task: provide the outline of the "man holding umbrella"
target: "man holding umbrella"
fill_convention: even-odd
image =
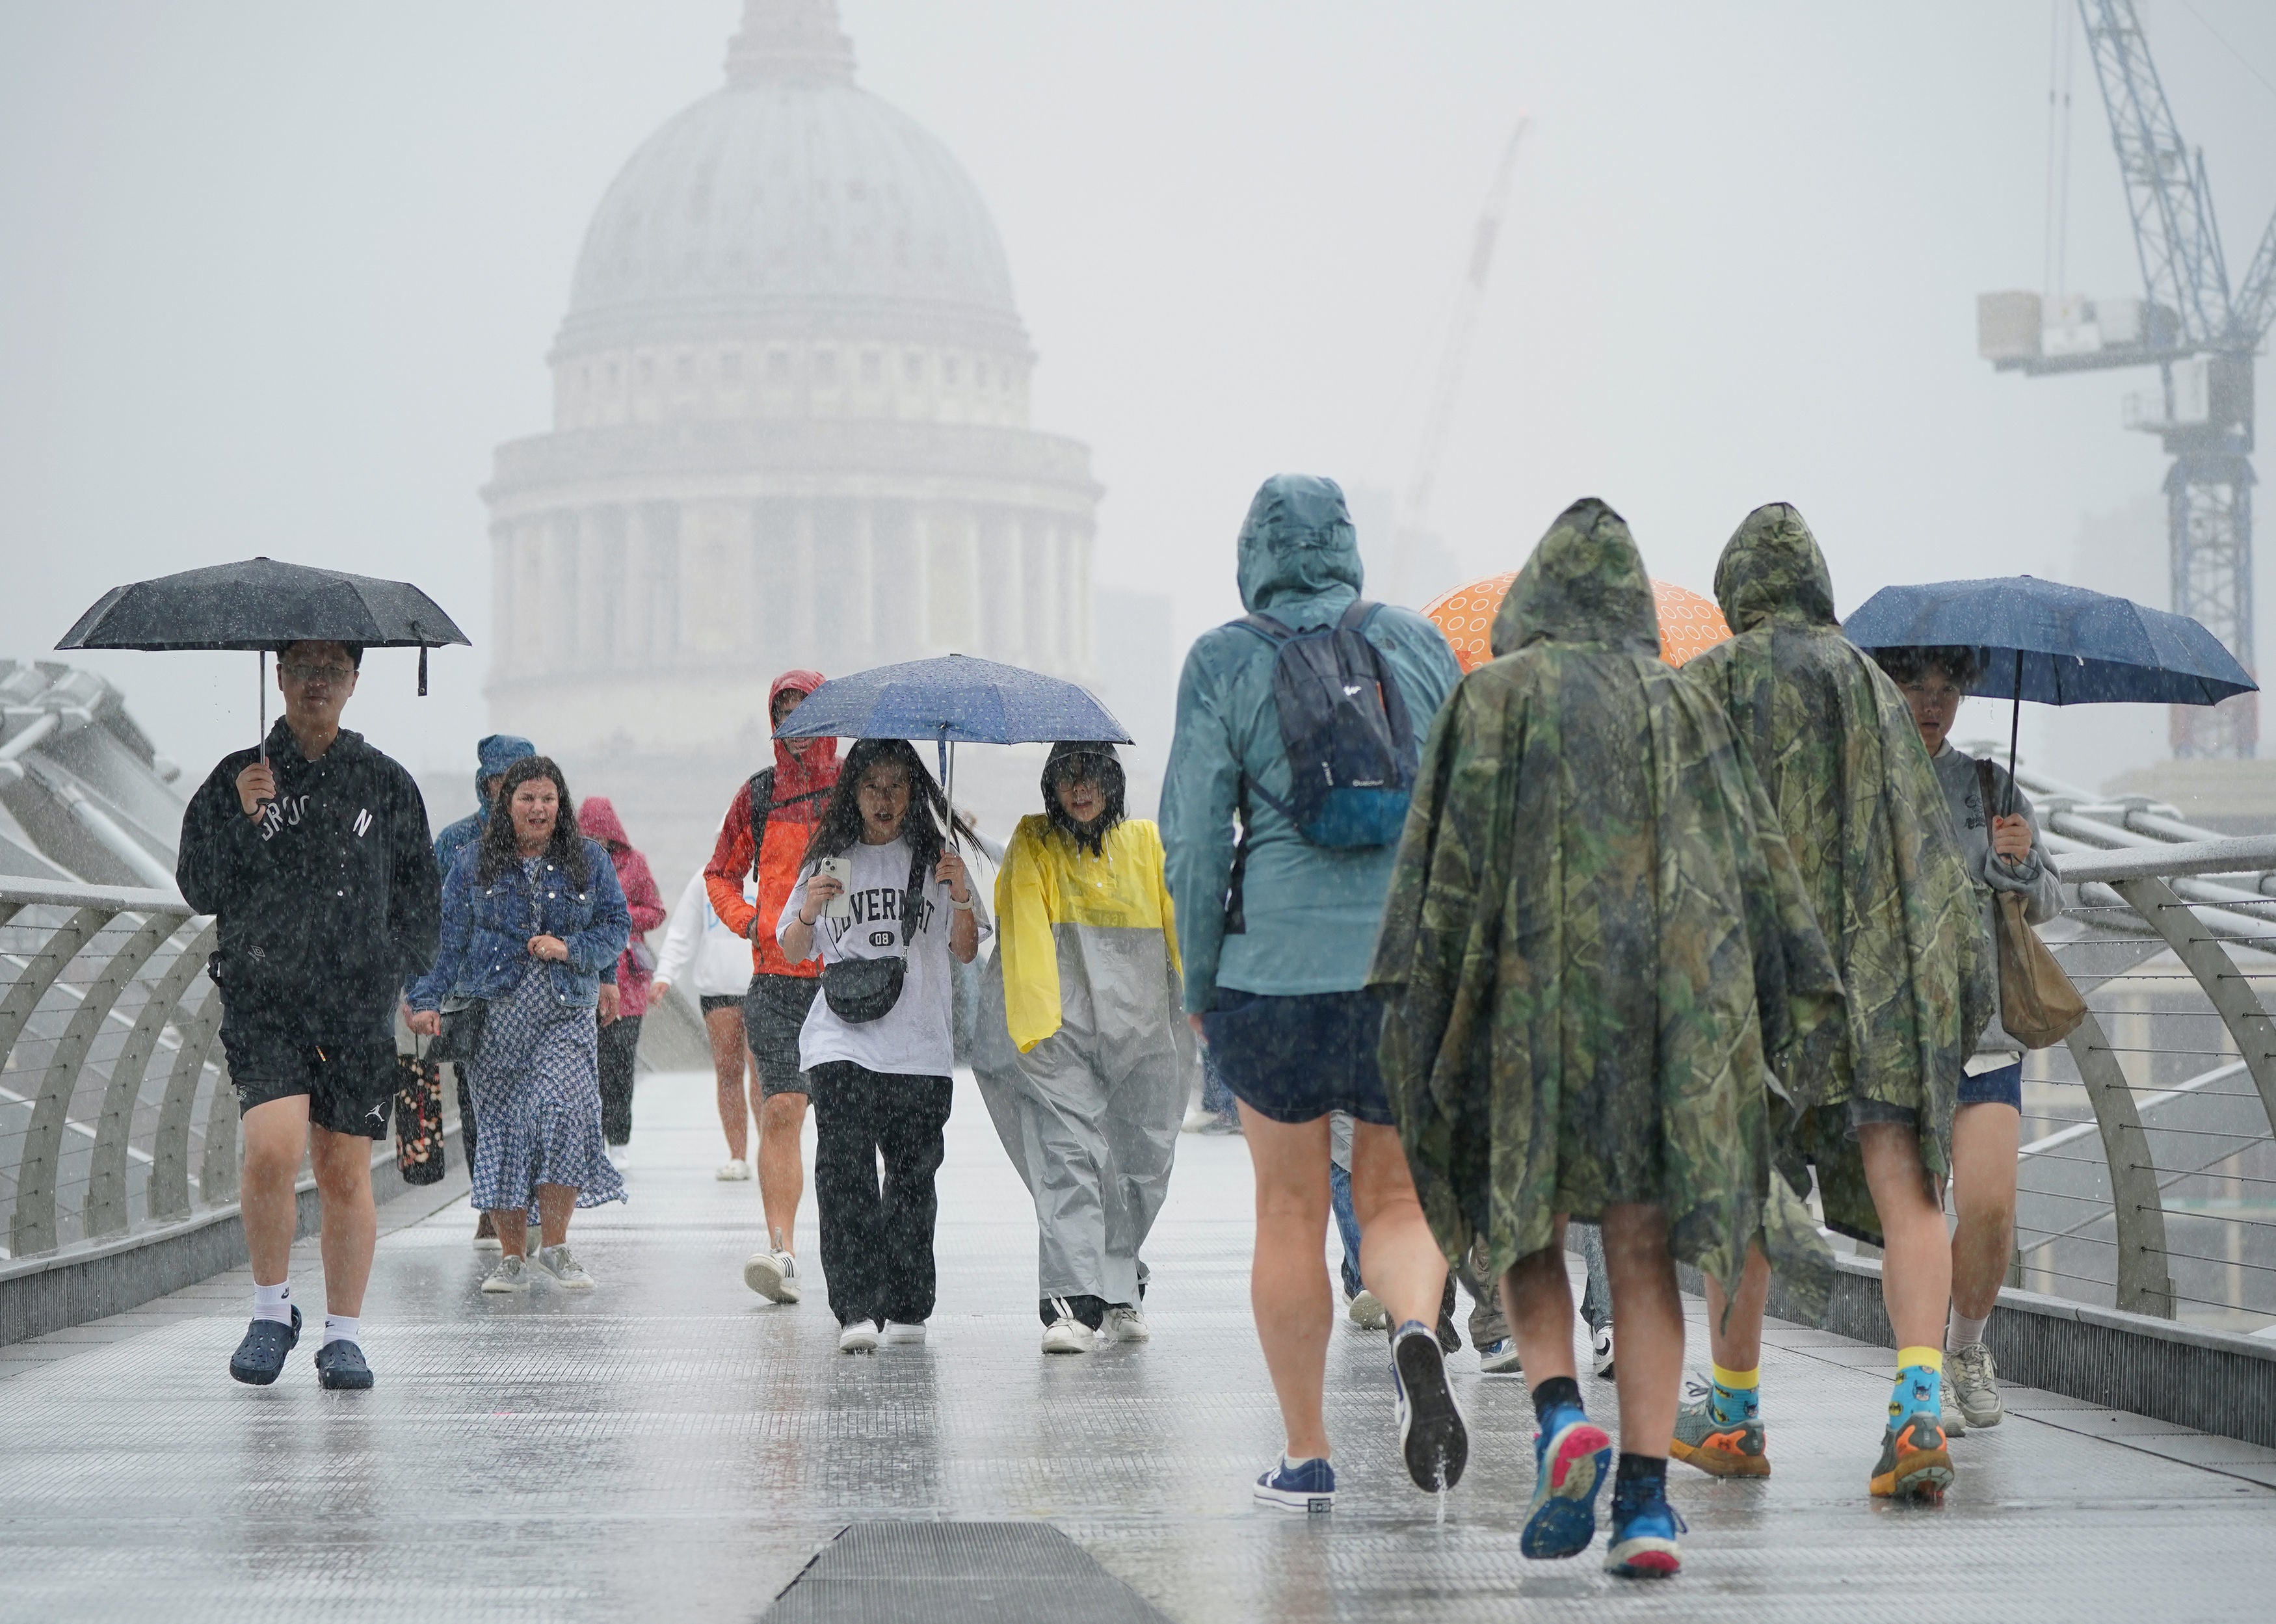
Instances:
[[[295,1176],[310,1149],[320,1197],[327,1314],[316,1373],[325,1388],[369,1388],[374,1379],[360,1346],[360,1313],[376,1239],[369,1147],[385,1134],[396,1081],[391,1017],[398,988],[429,964],[438,946],[441,884],[422,800],[408,771],[338,723],[356,684],[363,649],[354,643],[300,639],[280,648],[277,679],[285,712],[260,747],[225,756],[191,799],[183,825],[178,879],[186,901],[216,918],[220,944],[211,971],[224,1004],[220,1036],[243,1115],[242,1214],[255,1285],[253,1321],[230,1364],[232,1377],[254,1386],[274,1382],[303,1322],[286,1279],[296,1217]]]

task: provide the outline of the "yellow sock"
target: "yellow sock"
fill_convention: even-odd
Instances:
[[[1916,1366],[1940,1373],[1943,1366],[1944,1354],[1942,1348],[1923,1346],[1901,1348],[1898,1352],[1897,1360],[1899,1370]]]
[[[1713,1382],[1732,1389],[1751,1389],[1760,1386],[1760,1366],[1742,1371],[1729,1369],[1714,1363],[1711,1366]]]

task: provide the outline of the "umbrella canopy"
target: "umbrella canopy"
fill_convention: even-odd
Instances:
[[[86,612],[57,646],[57,649],[272,650],[296,639],[322,639],[376,647],[468,645],[470,640],[425,593],[412,585],[257,558],[114,587]]]
[[[1885,587],[1846,618],[1841,630],[1862,648],[1931,646],[1973,647],[1982,672],[1970,691],[1984,697],[2017,699],[2051,705],[2131,702],[2210,706],[2240,693],[2257,691],[2257,683],[2207,628],[2189,616],[2144,607],[2126,599],[2027,576]]]
[[[778,737],[929,738],[945,744],[1085,741],[1132,744],[1125,729],[1098,700],[1074,683],[972,656],[952,655],[883,667],[827,681],[811,693],[776,732]]]
[[[1516,573],[1511,571],[1483,578],[1452,590],[1433,600],[1422,611],[1445,635],[1465,674],[1491,659],[1490,638],[1492,622]],[[1675,667],[1732,635],[1718,607],[1711,601],[1672,583],[1652,580],[1663,659]]]

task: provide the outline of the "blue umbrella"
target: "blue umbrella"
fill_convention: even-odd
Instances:
[[[779,737],[933,738],[940,753],[943,775],[952,797],[952,744],[959,742],[996,744],[1071,741],[1133,743],[1126,729],[1096,698],[1073,683],[981,658],[952,653],[945,657],[885,666],[827,681],[807,698],[776,732]]]
[[[1976,651],[1980,674],[1970,691],[2017,702],[2011,727],[2011,782],[2022,699],[2053,705],[2127,702],[2211,706],[2240,693],[2257,691],[2257,684],[2219,639],[2194,618],[2143,606],[2123,598],[2026,576],[1885,587],[1847,617],[1841,629],[1851,642],[1866,650],[1903,646],[1967,646]]]

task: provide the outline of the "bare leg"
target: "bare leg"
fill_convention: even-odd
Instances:
[[[1953,1136],[1954,1196],[1959,1222],[1951,1240],[1952,1307],[1961,1316],[1970,1319],[1987,1318],[1995,1305],[2013,1256],[2020,1120],[2018,1110],[2004,1104],[1983,1103],[1960,1107],[1955,1115]]]
[[[294,1186],[309,1137],[308,1097],[294,1094],[254,1106],[242,1119],[243,1155],[240,1176],[240,1211],[255,1285],[275,1286],[287,1280],[291,1250],[297,1225],[297,1201]]]
[[[1422,1212],[1397,1129],[1355,1121],[1352,1154],[1354,1205],[1362,1228],[1362,1277],[1387,1310],[1393,1329],[1411,1319],[1435,1328],[1448,1266]]]
[[[1623,1453],[1665,1458],[1677,1416],[1686,1331],[1664,1214],[1658,1207],[1620,1204],[1605,1208],[1601,1227],[1620,1342],[1615,1376],[1620,1399],[1620,1447]]]
[[[373,1263],[376,1232],[376,1208],[369,1178],[373,1141],[360,1136],[338,1133],[318,1125],[313,1128],[313,1162],[321,1200],[320,1246],[325,1269],[327,1312],[346,1318],[359,1317]]]
[[[1915,1129],[1900,1123],[1866,1123],[1859,1132],[1866,1177],[1885,1235],[1884,1300],[1899,1347],[1942,1347],[1952,1275],[1952,1252],[1941,1208],[1921,1161]]]
[[[1709,1339],[1713,1362],[1726,1370],[1742,1372],[1757,1369],[1761,1362],[1762,1331],[1770,1283],[1770,1266],[1759,1246],[1749,1247],[1736,1301],[1726,1298],[1718,1283],[1711,1279],[1706,1283]]]
[[[743,1074],[747,1062],[740,1011],[731,1008],[710,1010],[703,1016],[715,1070],[717,1107],[732,1159],[747,1159],[747,1124],[743,1091]]]
[[[495,1210],[491,1214],[504,1257],[527,1257],[527,1215],[525,1211],[516,1208]]]
[[[1322,1409],[1324,1362],[1334,1310],[1324,1251],[1329,1210],[1329,1124],[1325,1116],[1300,1125],[1278,1122],[1241,1104],[1240,1110],[1255,1173],[1256,1230],[1252,1267],[1252,1304],[1263,1350],[1282,1411],[1288,1457],[1299,1460],[1327,1455],[1330,1447]],[[1423,1316],[1435,1321],[1436,1290]]]
[[[1574,1351],[1574,1304],[1564,1262],[1566,1219],[1558,1215],[1549,1246],[1521,1258],[1502,1276],[1501,1289],[1505,1316],[1517,1345],[1527,1386],[1531,1388],[1553,1377],[1576,1378]]]
[[[763,1212],[770,1230],[770,1244],[793,1252],[793,1226],[803,1191],[802,1132],[808,1100],[807,1094],[785,1092],[764,1098],[761,1108],[758,1174]]]
[[[542,1245],[549,1247],[565,1244],[571,1218],[576,1208],[578,1187],[550,1183],[538,1185],[536,1191],[540,1212]]]

